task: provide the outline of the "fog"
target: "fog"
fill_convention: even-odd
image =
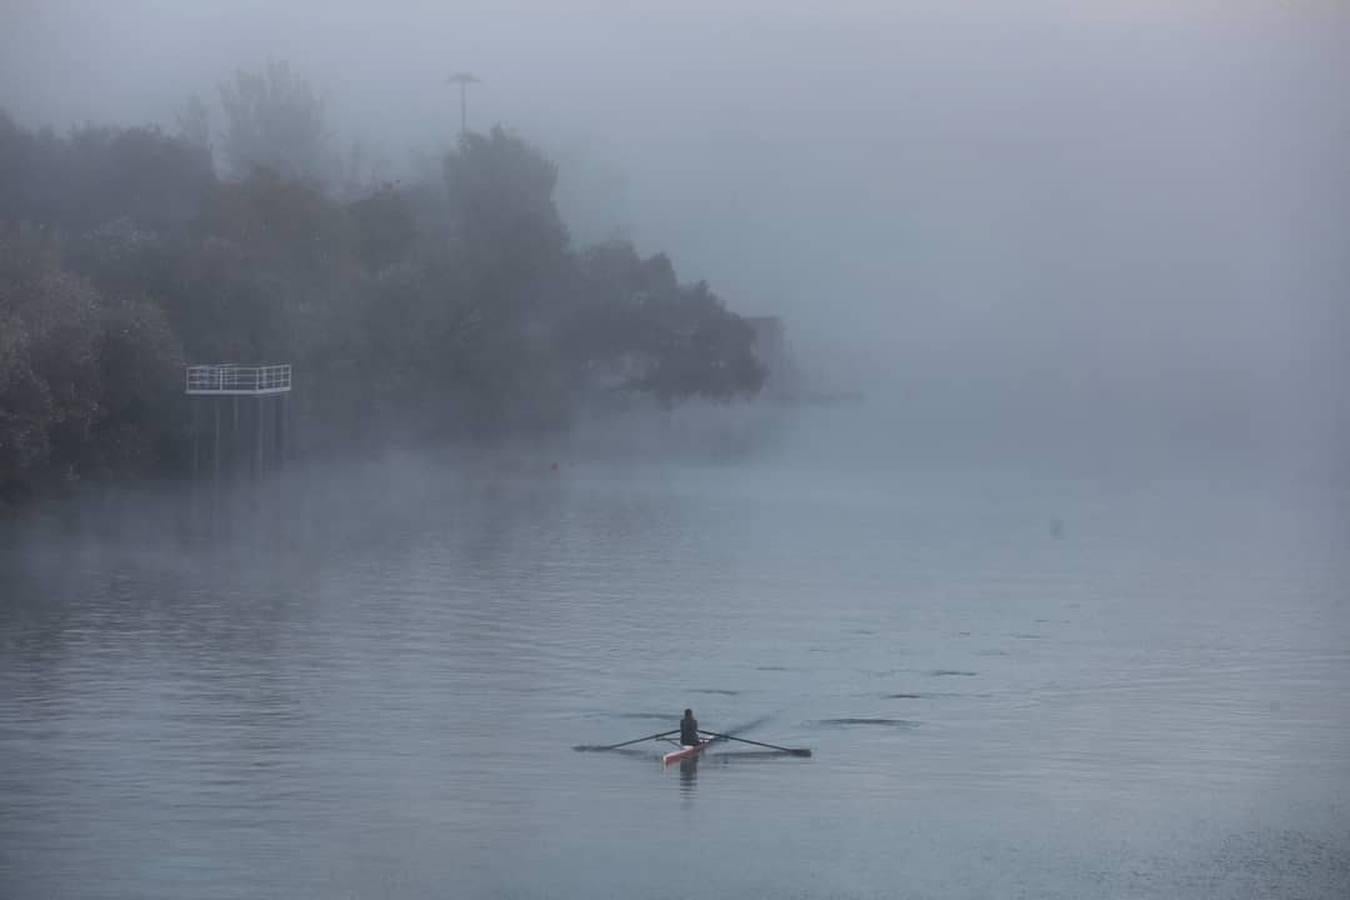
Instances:
[[[1341,0],[546,1],[0,0],[0,897],[188,897],[756,897],[1350,897],[1350,560],[1350,402],[1350,5]],[[313,161],[358,145],[369,165],[361,187],[234,153],[275,83],[295,89],[268,106],[331,130],[297,128]],[[781,316],[792,365],[764,366],[764,316]],[[193,96],[212,108],[213,155],[179,119]],[[453,73],[472,72],[464,136]],[[692,704],[707,736],[668,731]]]
[[[1249,2],[711,3],[167,2],[7,2],[0,48],[0,103],[26,125],[164,122],[190,93],[214,101],[215,87],[235,69],[283,58],[324,90],[334,131],[373,149],[393,176],[454,139],[459,109],[448,73],[469,69],[483,80],[469,91],[470,128],[502,122],[540,145],[561,164],[559,200],[576,242],[625,235],[646,252],[668,251],[685,278],[704,278],[741,313],[785,315],[794,347],[824,380],[898,402],[932,420],[1003,417],[1071,431],[1086,418],[1164,434],[1199,428],[1245,443],[1262,434],[1327,448],[1344,424],[1350,117],[1350,12],[1339,2]]]

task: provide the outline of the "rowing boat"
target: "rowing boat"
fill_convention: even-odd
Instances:
[[[734,741],[759,747],[791,756],[809,757],[813,754],[809,748],[790,748],[716,732],[699,731],[705,738],[701,743],[694,745],[680,745],[678,750],[667,753],[662,757],[665,764],[696,759],[714,741]],[[670,743],[674,743],[672,736],[679,733],[679,729],[607,745],[578,745],[573,748],[578,751],[618,751],[632,753],[631,746],[643,742],[665,740]]]
[[[674,763],[697,758],[709,745],[713,741],[707,740],[695,745],[683,745],[677,750],[668,753],[663,756],[663,763],[667,765]]]

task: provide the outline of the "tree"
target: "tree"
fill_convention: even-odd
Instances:
[[[313,272],[328,261],[345,257],[352,242],[352,230],[344,210],[332,203],[314,183],[283,178],[272,169],[257,169],[243,179],[223,184],[218,191],[209,217],[211,233],[233,241],[270,266],[280,270]]]
[[[151,473],[174,453],[174,442],[186,442],[185,425],[188,420],[180,387],[184,361],[179,343],[160,307],[142,297],[115,301],[106,301],[102,310],[98,362],[100,386],[98,415],[90,426],[89,439],[79,454],[79,471],[85,474],[129,475]]]
[[[209,109],[199,96],[194,94],[187,99],[176,115],[177,136],[190,145],[198,148],[209,155],[212,151],[210,116]]]
[[[129,128],[83,127],[60,139],[48,132],[27,134],[0,112],[0,219],[55,225],[75,234],[124,218],[140,228],[163,232],[178,232],[191,225],[199,215],[216,182],[209,158],[201,149],[153,128]]]
[[[54,244],[32,229],[10,227],[0,233],[0,498],[24,494],[38,481],[55,473],[69,477],[97,469],[144,470],[154,464],[161,431],[170,420],[162,406],[175,392],[181,358],[161,313],[145,303],[110,304],[86,281],[60,268]]]
[[[567,247],[567,233],[552,197],[557,181],[556,167],[529,144],[497,126],[487,136],[469,132],[461,138],[458,149],[446,157],[445,169],[451,213],[452,235],[464,255],[465,262],[492,277],[518,283],[551,271],[560,263]]]
[[[654,363],[635,381],[638,387],[653,394],[664,406],[691,397],[725,401],[741,394],[753,395],[761,388],[766,373],[753,354],[754,331],[744,319],[730,312],[702,281],[693,286],[681,288],[675,296],[654,298],[643,304],[643,319],[652,326],[644,330],[645,348]]]
[[[577,403],[596,396],[649,397],[669,406],[691,397],[724,399],[758,390],[764,374],[752,354],[753,330],[702,283],[683,286],[667,256],[643,257],[622,241],[574,252],[555,203],[556,167],[533,146],[500,128],[465,136],[426,178],[348,197],[313,179],[326,165],[321,103],[284,65],[274,64],[258,75],[240,73],[221,93],[228,114],[223,146],[235,177],[218,179],[208,152],[209,122],[200,102],[185,108],[178,138],[151,128],[82,128],[64,136],[24,130],[0,112],[0,495],[19,493],[53,476],[131,473],[165,466],[183,446],[182,361],[294,362],[305,377],[299,413],[337,447],[395,432],[423,439],[565,428]]]
[[[236,177],[246,176],[257,168],[266,168],[287,179],[324,181],[330,172],[329,134],[326,128],[323,102],[305,80],[291,71],[287,63],[272,61],[260,72],[237,71],[232,81],[221,85],[220,94],[225,120],[222,143],[225,162]]]
[[[50,155],[42,145],[45,141],[21,128],[4,110],[0,108],[0,218],[16,221],[38,221],[43,200],[42,188],[52,183],[45,162],[50,161]],[[52,143],[49,135],[45,143]]]
[[[362,263],[371,270],[378,270],[392,265],[406,257],[418,239],[418,225],[412,205],[406,194],[389,185],[385,185],[366,196],[347,205],[347,210],[355,228],[357,248]]]
[[[741,394],[752,395],[762,387],[765,373],[753,354],[754,331],[746,321],[728,310],[703,282],[688,287],[679,284],[669,259],[661,253],[643,260],[628,242],[611,242],[588,249],[579,259],[583,298],[561,333],[571,362],[608,385],[648,394],[667,406],[691,397],[725,400]]]

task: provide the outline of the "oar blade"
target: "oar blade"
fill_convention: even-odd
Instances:
[[[741,761],[750,761],[781,760],[797,758],[801,756],[809,757],[811,753],[800,754],[796,751],[759,750],[752,749],[748,750],[729,750],[720,752],[714,755],[705,753],[705,759],[716,761],[720,763],[727,763]]]

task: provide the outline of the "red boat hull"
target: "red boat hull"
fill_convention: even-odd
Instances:
[[[679,750],[673,751],[664,755],[663,761],[666,765],[696,758],[700,754],[707,748],[711,741],[706,741],[694,746],[682,746]]]

